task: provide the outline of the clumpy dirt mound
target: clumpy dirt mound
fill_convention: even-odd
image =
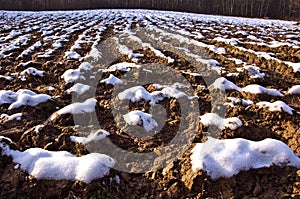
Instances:
[[[187,121],[197,121],[196,125],[187,127],[188,136],[193,138],[190,145],[185,146],[186,151],[165,167],[152,171],[137,173],[130,173],[112,168],[107,176],[88,183],[77,181],[37,179],[20,169],[20,165],[13,162],[12,158],[4,155],[0,156],[0,198],[163,198],[296,198],[300,198],[300,170],[290,167],[281,168],[275,165],[269,167],[242,171],[230,178],[213,180],[203,171],[193,172],[190,158],[194,144],[205,142],[214,128],[218,130],[214,136],[219,139],[243,138],[254,141],[260,141],[266,138],[278,139],[288,145],[295,153],[300,154],[300,110],[300,96],[286,93],[292,86],[300,84],[299,72],[285,62],[299,62],[299,43],[289,40],[281,41],[284,45],[272,47],[267,44],[278,38],[284,29],[264,26],[235,25],[213,21],[209,22],[177,16],[175,18],[158,15],[152,18],[148,13],[127,15],[121,12],[92,15],[79,14],[80,18],[57,14],[42,15],[43,22],[33,19],[37,24],[46,23],[55,31],[30,31],[29,42],[8,51],[0,51],[0,89],[16,92],[20,89],[29,89],[38,94],[48,94],[52,98],[35,106],[24,105],[15,109],[9,109],[9,103],[0,103],[0,113],[8,114],[0,116],[0,135],[12,140],[4,139],[0,140],[0,147],[5,143],[13,150],[24,151],[31,148],[40,148],[50,151],[66,151],[79,157],[93,152],[110,153],[109,142],[128,152],[140,153],[159,152],[166,148],[164,152],[172,154],[174,147],[168,145],[177,134],[182,124]],[[157,101],[154,109],[149,100],[127,101],[126,106],[115,106],[115,94],[117,86],[99,82],[112,76],[123,80],[128,72],[122,68],[106,70],[111,66],[123,62],[140,65],[152,64],[175,70],[177,75],[163,79],[173,88],[186,92],[185,85],[176,84],[183,78],[193,91],[181,101],[174,97],[165,97]],[[162,126],[156,134],[143,137],[131,136],[131,126],[120,122],[123,116],[116,116],[115,111],[124,111],[124,107],[128,108],[127,112],[137,110],[153,114],[153,118]],[[221,103],[229,102],[230,97],[253,102],[245,105],[241,102],[226,105],[213,103],[217,90],[210,90],[215,80],[221,76],[242,88],[250,84],[258,84],[269,89],[277,89],[283,95],[274,96],[264,93],[256,94],[234,90],[223,92]],[[224,109],[225,117],[238,117],[244,124],[235,130],[204,126],[200,121],[199,116],[216,110],[220,112]],[[57,111],[75,101],[82,102],[89,98],[97,99],[95,115],[89,112],[58,114]],[[83,136],[77,122],[82,122],[86,135],[100,128],[111,133],[105,139],[85,145],[71,140],[71,136]],[[157,66],[160,73],[141,67],[132,67],[133,80],[126,82],[127,88],[138,81],[159,79],[154,75],[168,73]],[[257,106],[260,101],[272,102],[283,101],[293,109],[292,114],[282,111],[273,111]],[[68,90],[78,82],[89,85],[92,93],[77,94]],[[20,77],[20,72],[29,67],[33,67],[44,72],[44,76],[27,75],[24,82]],[[184,103],[191,99],[200,114],[183,114]],[[158,82],[149,82],[141,86],[149,93],[158,92],[164,89],[163,85],[154,85]],[[72,75],[79,74],[76,82],[66,83],[62,76],[69,69],[74,69]],[[264,78],[253,78],[252,73],[241,68],[249,65],[259,67],[257,74],[264,74]],[[89,69],[78,69],[85,60],[90,61],[95,68]],[[16,22],[12,29],[25,29],[33,25]],[[22,113],[21,119],[9,119],[10,115]],[[224,37],[231,41],[216,41],[216,37]],[[240,30],[247,31],[252,37],[241,33],[233,34]],[[258,54],[266,53],[275,59],[269,59]],[[5,44],[16,42],[16,38],[10,38]],[[37,41],[42,41],[41,46],[33,47]],[[274,32],[274,38],[270,39],[269,31]],[[165,122],[155,115],[164,115]],[[96,120],[99,124],[95,127],[92,122]],[[24,50],[28,55],[19,56]],[[57,27],[60,23],[64,24],[63,28]],[[137,166],[146,165],[146,161]],[[3,32],[3,37],[10,33]],[[143,122],[138,127],[143,128]],[[44,17],[50,19],[45,22]],[[157,158],[157,162],[164,161]]]

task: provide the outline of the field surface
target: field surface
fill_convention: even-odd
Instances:
[[[285,21],[214,16],[183,13],[135,10],[93,10],[68,12],[14,12],[0,11],[0,198],[300,198],[300,140],[300,24],[294,21]]]

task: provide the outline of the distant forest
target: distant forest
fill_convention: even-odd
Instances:
[[[228,15],[250,17],[258,17],[262,18],[265,17],[283,19],[300,19],[300,0],[0,0],[0,10],[29,10],[33,11],[48,10],[67,10],[90,9],[106,9],[110,8],[119,9],[144,9],[167,10],[190,12],[207,14]]]

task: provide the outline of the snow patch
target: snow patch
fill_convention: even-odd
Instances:
[[[38,76],[43,77],[44,75],[44,71],[41,71],[33,67],[30,67],[24,70],[20,73],[21,79],[22,81],[26,81],[26,75],[34,76]]]
[[[242,121],[238,118],[237,117],[227,118],[225,119],[219,116],[218,114],[214,113],[207,113],[202,116],[200,116],[201,122],[205,127],[212,126],[210,125],[216,126],[220,129],[222,130],[226,128],[228,128],[232,130],[234,130],[242,126],[243,125]]]
[[[77,59],[78,60],[82,58],[81,55],[74,51],[67,51],[69,52],[65,52],[65,58],[70,59]]]
[[[92,47],[91,51],[88,53],[89,54],[85,56],[85,60],[93,61],[95,62],[99,61],[102,57],[102,53],[96,48]]]
[[[87,113],[91,113],[95,111],[95,107],[97,102],[97,100],[93,98],[89,98],[91,99],[87,99],[85,102],[79,103],[81,102],[77,102],[66,106],[58,111],[57,110],[57,114],[61,115],[66,114],[76,114]]]
[[[194,171],[203,170],[214,180],[222,177],[229,178],[237,174],[243,170],[256,169],[265,167],[269,167],[274,164],[281,167],[290,166],[300,169],[300,160],[287,145],[280,141],[269,138],[258,142],[251,141],[239,138],[237,139],[217,140],[210,137],[206,143],[199,143],[192,149],[191,162]]]
[[[285,103],[281,101],[277,101],[272,103],[268,102],[260,102],[256,104],[260,108],[267,108],[271,111],[277,111],[281,112],[283,111],[288,113],[289,114],[293,115],[293,111],[294,109],[290,107]]]
[[[249,73],[250,78],[256,79],[259,78],[261,79],[265,77],[265,74],[260,72],[259,67],[252,66],[250,65],[246,65],[248,66],[244,66],[243,68],[237,68],[238,72],[239,71],[247,70]]]
[[[230,90],[234,90],[241,91],[242,89],[234,84],[234,83],[230,81],[223,77],[219,77],[221,78],[216,79],[214,83],[213,82],[213,87],[218,89],[222,91]]]
[[[125,72],[127,72],[131,69],[129,68],[140,68],[141,66],[134,63],[124,62],[120,63],[118,63],[113,65],[108,68],[109,69],[104,70],[104,72],[113,72],[117,70]]]
[[[10,110],[16,108],[18,108],[23,105],[34,106],[51,99],[51,96],[44,94],[37,94],[34,92],[29,90],[23,89],[21,89],[16,92],[1,90],[0,93],[0,105],[3,104],[10,104],[9,108],[8,109]]]
[[[88,62],[84,62],[80,64],[79,68],[80,70],[89,71],[93,69],[95,67],[93,65]]]
[[[16,101],[18,97],[18,94],[12,91],[10,91],[0,90],[0,105],[5,104],[10,104]]]
[[[146,101],[150,101],[152,98],[150,94],[144,87],[140,86],[136,86],[125,90],[122,92],[118,94],[118,96],[120,100],[124,100],[128,99],[132,102],[134,102],[142,100],[142,99]]]
[[[296,74],[296,72],[300,72],[300,63],[296,63],[285,61],[284,63],[293,68],[293,70]]]
[[[224,105],[228,105],[232,107],[237,107],[235,106],[240,104],[244,106],[248,106],[254,104],[254,102],[250,100],[238,99],[239,98],[229,97],[228,96],[227,100],[231,101],[229,102],[224,103]]]
[[[282,96],[280,97],[284,96],[281,92],[275,89],[268,89],[262,86],[256,84],[252,84],[247,86],[242,89],[243,92],[247,92],[255,94],[266,94],[274,96]]]
[[[84,144],[84,145],[94,141],[99,141],[105,138],[110,135],[110,133],[104,130],[100,130],[102,129],[99,130],[95,132],[90,134],[86,137],[70,136],[70,138],[72,142],[76,142]]]
[[[13,78],[9,76],[6,76],[0,75],[0,79],[4,79],[9,81],[13,80]],[[0,69],[1,69],[1,68],[0,67]]]
[[[66,93],[70,93],[74,92],[78,94],[79,95],[81,95],[86,92],[90,89],[90,86],[82,84],[83,83],[77,83],[66,91],[68,92]]]
[[[296,85],[294,86],[288,90],[288,93],[292,95],[300,95],[300,85]]]
[[[143,126],[146,131],[148,132],[152,130],[153,129],[158,126],[157,122],[153,119],[151,114],[145,113],[141,111],[133,111],[126,114],[123,117],[126,123],[130,125],[136,125]]]
[[[25,171],[39,180],[43,179],[52,180],[69,180],[73,181],[77,180],[81,181],[85,183],[89,183],[93,180],[101,178],[109,174],[110,168],[114,167],[115,162],[112,158],[106,155],[97,153],[93,153],[79,157],[76,156],[68,152],[64,151],[53,152],[38,148],[32,148],[28,149],[23,152],[16,150],[11,150],[7,144],[0,142],[0,147],[2,150],[2,155],[8,156],[12,157],[14,163],[20,165],[20,168]]]
[[[81,76],[80,70],[78,69],[68,69],[68,70],[64,72],[64,74],[60,77],[63,78],[66,83],[66,84],[75,82],[76,81],[85,77]]]
[[[109,74],[111,75],[107,78],[100,81],[100,83],[104,83],[113,85],[114,86],[118,85],[119,84],[123,84],[123,81],[111,74]]]
[[[0,118],[4,120],[12,121],[13,120],[21,120],[22,116],[22,113],[15,113],[17,114],[10,115],[10,116],[6,114],[1,114]]]

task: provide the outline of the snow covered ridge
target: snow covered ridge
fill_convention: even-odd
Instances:
[[[150,101],[152,98],[150,94],[144,87],[140,86],[136,86],[125,90],[122,92],[118,94],[118,96],[120,100],[124,100],[128,99],[132,102],[140,101],[141,100]]]
[[[281,101],[277,101],[272,103],[268,102],[260,102],[256,104],[260,108],[266,108],[264,107],[268,108],[269,111],[277,111],[282,112],[282,111],[286,112],[291,115],[293,115],[293,111],[294,109],[290,107],[285,103]]]
[[[66,93],[70,93],[74,92],[78,94],[79,95],[81,95],[86,92],[90,89],[90,86],[89,85],[85,85],[81,83],[77,83],[66,91],[68,92]]]
[[[81,137],[75,136],[70,136],[71,141],[80,143],[85,144],[87,144],[94,141],[99,141],[105,138],[110,135],[110,133],[104,130],[101,129],[97,131],[88,135],[89,136],[85,137],[79,136]]]
[[[234,90],[241,91],[242,89],[234,84],[234,83],[230,81],[223,77],[219,77],[221,78],[216,79],[214,83],[213,82],[213,87],[218,89],[222,91],[230,90]]]
[[[292,95],[300,95],[300,85],[297,85],[293,86],[293,87],[289,89],[288,93]]]
[[[281,92],[276,89],[268,89],[259,85],[255,84],[251,85],[249,85],[243,88],[242,90],[243,92],[247,92],[255,94],[264,94],[262,93],[267,94],[273,96],[282,96],[280,97],[284,96]]]
[[[10,104],[9,108],[8,109],[10,110],[16,108],[18,108],[24,105],[33,106],[35,106],[43,102],[45,102],[51,99],[51,96],[44,94],[36,94],[35,92],[25,89],[21,89],[16,92],[1,90],[0,91],[0,105],[5,104]]]
[[[111,74],[109,74],[111,75],[107,78],[100,81],[100,83],[104,83],[113,85],[114,86],[118,85],[119,84],[123,84],[123,81]]]
[[[152,120],[152,115],[145,113],[141,111],[133,111],[126,114],[123,117],[127,124],[132,125],[136,125],[143,126],[146,131],[148,132],[152,130],[159,125],[157,123],[153,118]]]
[[[198,143],[192,150],[191,161],[193,170],[195,171],[203,170],[214,180],[222,177],[229,178],[237,174],[243,170],[256,169],[265,167],[269,167],[273,164],[282,167],[291,166],[300,169],[300,159],[287,145],[280,141],[269,138],[258,142],[251,141],[239,138],[237,139],[217,140],[210,137],[206,143]]]
[[[141,100],[150,101],[150,103],[153,107],[158,101],[165,99],[163,98],[168,98],[173,97],[178,99],[184,97],[188,97],[186,98],[191,99],[196,98],[193,96],[189,96],[183,92],[175,88],[176,86],[176,82],[175,84],[171,86],[161,85],[156,84],[156,86],[159,90],[159,88],[164,88],[160,91],[154,91],[150,94],[144,87],[140,86],[131,87],[131,88],[125,90],[118,94],[118,98],[121,100],[125,100],[127,99],[133,102],[139,101]]]
[[[91,99],[88,99],[84,102],[80,103],[82,102],[71,103],[73,104],[68,105],[56,112],[56,113],[60,115],[67,114],[75,114],[86,113],[90,113],[95,111],[95,107],[97,102],[97,100],[93,98],[89,98]]]
[[[76,81],[80,79],[85,79],[82,75],[81,77],[80,70],[78,69],[68,69],[68,71],[67,69],[61,77],[62,78],[63,78],[66,84],[75,82]]]
[[[22,116],[22,113],[17,113],[12,115],[2,114],[0,115],[0,119],[11,121],[14,120],[21,120]]]
[[[9,81],[13,80],[13,78],[9,76],[6,76],[0,75],[0,79],[4,79]]]
[[[41,71],[33,67],[30,67],[26,69],[20,73],[20,76],[22,81],[26,81],[26,75],[34,76],[38,76],[43,77],[44,75],[44,71]]]
[[[107,69],[101,70],[104,72],[115,72],[117,70],[125,72],[127,72],[131,70],[131,68],[140,68],[143,66],[134,63],[124,62],[120,62],[122,63],[118,63],[111,66]]]
[[[64,151],[53,152],[38,148],[31,148],[26,150],[22,152],[17,150],[11,150],[7,144],[2,141],[4,140],[9,141],[9,139],[4,137],[0,136],[0,147],[2,150],[2,155],[12,157],[14,163],[18,164],[20,168],[39,180],[41,179],[54,180],[69,180],[73,181],[78,180],[86,183],[90,183],[93,180],[101,178],[109,174],[110,168],[114,167],[115,163],[113,159],[106,155],[97,153],[93,153],[79,157],[76,156],[68,152]]]
[[[232,130],[234,130],[242,126],[243,125],[242,121],[238,118],[237,117],[227,118],[226,119],[219,116],[218,114],[214,113],[207,113],[202,116],[200,116],[201,122],[205,127],[212,126],[210,125],[216,126],[220,129],[222,130],[226,128],[228,128]]]
[[[242,104],[240,105],[246,106],[254,104],[254,102],[250,100],[239,99],[237,98],[231,97],[227,97],[227,100],[231,102],[227,102],[223,104],[226,105],[228,105],[232,107],[236,107],[236,105]]]
[[[265,74],[260,72],[260,68],[255,66],[247,65],[242,68],[237,68],[237,70],[243,72],[241,71],[247,70],[249,73],[250,78],[256,79],[259,78],[261,79],[265,77]]]
[[[86,80],[84,76],[82,75],[86,72],[91,70],[94,66],[87,62],[83,62],[77,69],[70,69],[66,70],[62,76],[61,77],[65,82],[66,84],[75,82],[76,81],[82,79],[82,80]]]
[[[269,89],[264,87],[260,85],[254,84],[247,85],[246,87],[242,88],[239,87],[232,82],[223,77],[219,77],[221,78],[216,79],[214,83],[213,82],[213,87],[222,91],[231,90],[236,90],[240,92],[246,92],[256,94],[267,94],[273,96],[280,96],[280,97],[284,96],[281,92],[276,89]]]

